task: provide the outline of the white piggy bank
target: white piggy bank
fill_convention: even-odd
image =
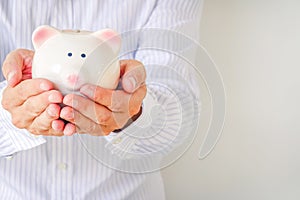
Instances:
[[[45,78],[53,82],[58,90],[60,90],[64,95],[68,93],[78,93],[80,87],[86,83],[97,85],[110,89],[115,89],[118,84],[120,73],[119,62],[117,58],[121,44],[121,40],[118,34],[112,30],[106,29],[95,32],[81,31],[63,30],[61,31],[49,26],[40,26],[33,32],[32,39],[35,50],[32,66],[32,78]]]

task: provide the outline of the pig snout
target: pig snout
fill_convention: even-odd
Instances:
[[[67,77],[68,84],[69,82],[71,85],[75,85],[78,81],[79,83],[80,78],[79,78],[78,74],[72,74],[68,76]]]
[[[67,74],[64,78],[65,81],[64,82],[65,87],[71,90],[75,90],[75,91],[80,89],[80,88],[85,82],[85,80],[83,76],[77,73],[70,73],[72,74]]]

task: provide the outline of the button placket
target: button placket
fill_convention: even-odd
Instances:
[[[73,176],[72,161],[72,153],[71,149],[72,143],[72,138],[66,137],[60,137],[62,138],[57,138],[53,139],[53,143],[52,148],[50,151],[52,151],[52,173],[51,194],[53,197],[53,199],[72,199],[73,191],[72,187],[72,182],[69,178]]]

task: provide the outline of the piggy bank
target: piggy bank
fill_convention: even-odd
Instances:
[[[32,64],[32,78],[44,78],[52,81],[57,89],[61,91],[64,95],[68,93],[78,93],[81,86],[88,83],[100,86],[109,89],[115,89],[118,84],[120,73],[120,68],[118,58],[117,60],[121,44],[121,40],[118,34],[114,31],[110,29],[105,29],[95,32],[75,30],[61,30],[48,26],[40,26],[33,32],[32,39],[33,45],[35,49],[35,53]]]

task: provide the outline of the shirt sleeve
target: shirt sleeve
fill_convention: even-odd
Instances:
[[[147,94],[144,100],[142,114],[138,119],[125,129],[118,133],[113,133],[106,139],[110,140],[106,146],[113,153],[125,159],[135,155],[150,154],[166,155],[176,147],[181,144],[188,141],[193,137],[199,117],[199,96],[197,84],[195,80],[195,73],[194,69],[196,53],[198,45],[197,41],[200,22],[200,16],[202,5],[202,1],[196,0],[189,1],[177,0],[162,1],[158,1],[147,22],[141,29],[134,32],[133,35],[139,35],[138,47],[135,53],[135,58],[143,63],[147,72]]]
[[[32,148],[33,148],[46,142],[45,139],[41,136],[34,136],[24,129],[19,129],[17,128],[12,124],[11,117],[10,113],[7,111],[0,105],[0,157],[3,157],[10,156],[20,151],[26,150]],[[7,84],[4,80],[3,82],[0,83],[0,102],[2,102],[2,99],[3,91]]]

